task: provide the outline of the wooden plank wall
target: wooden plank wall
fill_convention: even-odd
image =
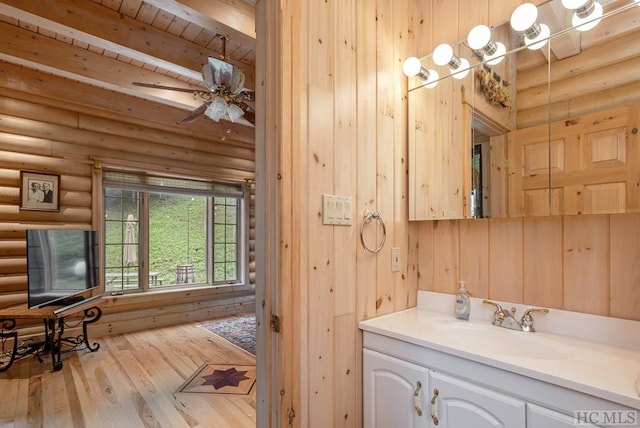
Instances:
[[[636,320],[640,320],[640,267],[637,262],[640,252],[640,213],[625,214],[541,217],[537,218],[443,221],[419,223],[418,287],[422,290],[455,293],[458,280],[466,280],[472,296]]]
[[[224,143],[206,124],[206,119],[189,127],[179,127],[173,124],[183,113],[175,109],[159,110],[154,104],[43,73],[0,62],[0,149],[0,308],[26,301],[26,257],[25,230],[29,228],[67,228],[100,229],[100,183],[95,169],[98,165],[130,168],[191,177],[238,181],[254,177],[254,142],[237,139],[232,131]],[[92,334],[105,334],[211,317],[243,310],[252,310],[254,305],[254,291],[247,287],[222,292],[209,289],[149,296],[123,296],[111,299],[105,306],[105,316]],[[43,212],[19,210],[20,170],[36,171],[60,174],[60,212]],[[89,99],[111,100],[99,103],[103,108],[89,106]]]
[[[455,40],[477,23],[476,11],[481,11],[482,21],[506,20],[520,0],[494,2],[470,0],[350,0],[344,1],[266,2],[273,24],[266,23],[267,36],[273,39],[270,60],[278,63],[278,74],[265,82],[275,93],[268,105],[280,113],[265,130],[266,147],[272,151],[266,157],[279,156],[278,185],[266,199],[279,201],[279,236],[266,237],[272,248],[279,247],[278,268],[277,286],[279,302],[274,305],[282,316],[280,425],[301,427],[340,426],[361,426],[361,339],[356,322],[415,305],[418,276],[422,274],[422,225],[408,222],[407,81],[400,68],[407,55],[426,56],[438,42]],[[386,223],[386,244],[376,256],[365,252],[359,242],[359,228],[364,210],[377,210]],[[350,227],[322,226],[322,194],[352,196],[354,224]],[[390,272],[391,247],[400,247],[402,272]],[[367,242],[380,240],[381,229],[369,224],[365,228]],[[450,239],[458,235],[457,227],[443,228],[443,238]],[[457,252],[450,250],[443,262],[455,264]]]

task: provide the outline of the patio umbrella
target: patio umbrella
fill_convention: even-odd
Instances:
[[[137,260],[136,242],[135,235],[135,222],[133,214],[129,214],[127,219],[126,226],[126,231],[124,239],[123,252],[123,259],[124,265],[129,266],[134,265]]]

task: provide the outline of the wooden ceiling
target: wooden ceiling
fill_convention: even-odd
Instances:
[[[191,94],[132,86],[135,81],[171,86],[202,89],[201,68],[209,56],[218,58],[222,53],[222,42],[219,36],[227,36],[226,53],[229,62],[243,70],[246,76],[245,88],[255,88],[255,0],[93,0],[0,0],[0,61],[27,69],[76,81],[123,95],[120,99],[124,104],[133,97],[184,111],[176,111],[176,120],[202,103]],[[222,121],[217,124],[203,116],[196,122],[209,121],[214,132],[227,128],[232,130],[239,140],[253,140],[254,131],[252,127]],[[201,126],[186,124],[181,126]]]

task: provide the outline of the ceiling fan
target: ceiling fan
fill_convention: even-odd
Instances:
[[[181,118],[177,120],[177,124],[189,123],[204,115],[217,122],[223,120],[255,125],[254,92],[244,88],[245,76],[241,70],[227,62],[226,49],[226,42],[229,36],[219,36],[222,41],[222,54],[220,58],[208,57],[208,62],[202,66],[202,72],[203,82],[209,90],[198,90],[139,82],[131,82],[136,86],[192,93],[202,99],[204,103]]]

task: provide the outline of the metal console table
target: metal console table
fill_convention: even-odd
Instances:
[[[100,306],[103,302],[103,298],[93,298],[66,307],[62,306],[51,306],[29,309],[26,304],[11,307],[0,310],[0,372],[8,370],[16,359],[20,359],[35,353],[39,359],[42,354],[51,354],[53,371],[59,371],[62,367],[61,354],[64,343],[69,346],[68,350],[72,350],[84,345],[91,352],[98,350],[100,346],[98,343],[90,343],[88,338],[87,329],[88,325],[96,322],[103,316]],[[44,326],[44,340],[39,342],[27,339],[19,343],[17,324],[16,320],[39,320],[43,320]],[[74,337],[64,337],[64,329],[69,326],[64,319],[75,315],[80,318],[77,325],[82,324],[82,334]]]

